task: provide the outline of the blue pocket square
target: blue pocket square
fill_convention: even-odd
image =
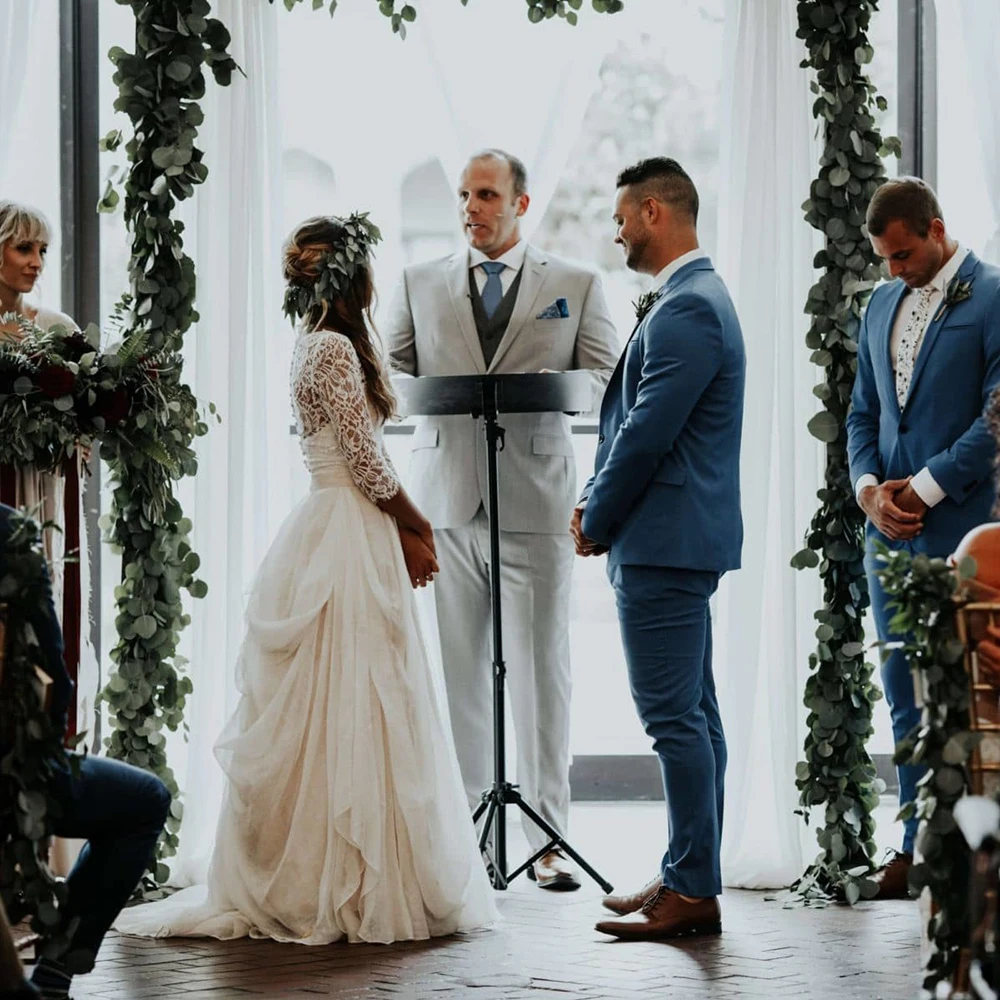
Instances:
[[[570,314],[567,299],[560,297],[547,307],[534,318],[539,319],[549,319],[568,318]]]

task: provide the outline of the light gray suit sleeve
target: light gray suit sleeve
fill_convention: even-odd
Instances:
[[[393,368],[398,372],[411,375],[417,375],[417,359],[415,341],[415,328],[409,298],[406,269],[404,269],[394,293],[388,312],[384,328],[384,335]]]
[[[577,334],[574,357],[575,368],[590,370],[592,374],[594,397],[594,411],[599,410],[604,391],[618,360],[619,351],[617,335],[603,291],[599,275],[593,274],[584,302]]]

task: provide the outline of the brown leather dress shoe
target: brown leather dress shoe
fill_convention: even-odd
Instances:
[[[911,898],[908,879],[913,860],[912,854],[899,852],[893,852],[891,859],[868,877],[879,885],[879,890],[874,899],[878,900],[895,899],[907,899]]]
[[[539,888],[547,889],[553,891],[571,891],[579,889],[581,885],[575,869],[570,864],[559,849],[554,849],[545,854],[528,869],[528,877],[537,882]]]
[[[638,911],[620,918],[601,921],[596,924],[596,930],[622,939],[637,940],[662,940],[689,936],[721,934],[721,913],[717,898],[711,897],[690,903],[665,886],[660,886]]]
[[[636,892],[630,895],[608,895],[603,897],[602,904],[605,908],[620,915],[624,915],[638,911],[662,884],[662,876],[658,874],[657,876]]]

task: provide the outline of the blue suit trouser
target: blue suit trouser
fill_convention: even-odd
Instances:
[[[110,926],[131,895],[151,860],[171,804],[170,792],[158,777],[141,769],[108,758],[89,756],[82,758],[78,777],[59,772],[54,780],[52,792],[62,810],[54,825],[56,835],[88,840],[67,880],[68,893],[67,914],[80,920],[72,941],[72,949],[84,949],[95,955]]]
[[[897,744],[920,722],[921,712],[916,703],[913,679],[908,662],[902,651],[895,648],[882,663],[881,675],[882,685],[890,712],[894,740]],[[879,640],[886,642],[900,642],[909,637],[890,632],[889,625],[895,611],[887,607],[890,598],[882,588],[876,572],[879,565],[870,544],[866,546],[865,567],[868,580],[872,612]],[[897,766],[899,789],[899,802],[901,806],[916,799],[917,783],[927,770],[922,766]],[[917,818],[913,817],[905,822],[902,850],[912,854],[917,828]]]
[[[660,760],[669,820],[669,844],[661,868],[664,885],[677,892],[694,897],[710,897],[721,893],[720,848],[727,753],[712,671],[711,619],[709,601],[720,580],[716,572],[609,563],[609,576],[615,592],[620,626],[632,694],[641,720]]]

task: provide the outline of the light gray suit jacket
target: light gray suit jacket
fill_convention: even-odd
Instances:
[[[488,368],[485,364],[470,301],[468,252],[465,248],[448,257],[406,267],[383,329],[396,370],[415,376],[538,372],[542,368],[558,371],[585,369],[593,371],[596,408],[618,357],[617,339],[597,273],[528,245],[513,317]],[[568,417],[560,413],[505,414],[500,421],[506,432],[504,449],[499,456],[500,529],[551,534],[567,532],[576,490],[575,462]],[[469,522],[487,498],[485,437],[482,420],[463,416],[416,418],[409,484],[415,501],[436,529],[459,527]],[[565,299],[568,317],[539,318],[557,299]]]

